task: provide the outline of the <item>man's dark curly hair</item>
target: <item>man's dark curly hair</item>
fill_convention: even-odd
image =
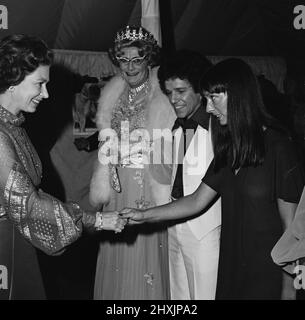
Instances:
[[[116,58],[116,57],[122,55],[121,49],[128,47],[137,47],[139,50],[139,56],[147,56],[148,65],[153,67],[159,64],[160,56],[160,48],[158,45],[156,39],[154,42],[150,42],[143,40],[131,40],[125,39],[121,41],[114,41],[114,46],[109,49],[109,55],[113,63],[117,66],[120,66]],[[122,32],[126,32],[126,29],[135,30],[138,34],[141,27],[143,33],[152,34],[143,27],[131,26],[126,26],[118,31],[117,34],[119,34]]]
[[[197,52],[185,49],[183,49],[170,54],[165,57],[162,62],[158,71],[158,76],[160,84],[161,89],[165,92],[165,81],[170,80],[174,80],[178,78],[182,80],[187,80],[193,88],[196,93],[200,93],[199,84],[201,78],[204,74],[213,64],[204,56]]]
[[[53,52],[41,39],[31,36],[17,34],[19,35],[11,35],[4,38],[0,41],[0,93],[4,92],[11,86],[15,86],[22,82],[27,75],[33,72],[41,65],[51,65],[53,61]]]

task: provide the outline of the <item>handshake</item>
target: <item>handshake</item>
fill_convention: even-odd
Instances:
[[[119,233],[123,230],[126,225],[130,225],[139,224],[145,222],[144,215],[145,210],[136,209],[132,208],[125,208],[120,211],[113,211],[97,212],[96,214],[95,229],[99,231],[102,230],[108,230],[116,232],[114,233]]]

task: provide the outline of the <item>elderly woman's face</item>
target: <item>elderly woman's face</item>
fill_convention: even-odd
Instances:
[[[49,71],[50,67],[48,66],[41,65],[33,72],[27,75],[21,83],[8,89],[11,91],[11,99],[10,110],[13,114],[17,114],[21,111],[28,112],[32,113],[35,112],[38,105],[42,100],[49,97],[46,85],[49,80]]]
[[[136,47],[127,47],[121,49],[122,54],[117,59],[119,63],[119,66],[122,72],[123,76],[129,84],[133,87],[139,86],[141,84],[147,79],[148,75],[148,63],[146,57],[141,57],[139,54],[139,49]]]

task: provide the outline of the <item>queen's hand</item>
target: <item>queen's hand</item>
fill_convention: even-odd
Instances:
[[[100,231],[101,230],[108,230],[115,231],[115,233],[121,232],[124,228],[127,222],[127,219],[122,218],[121,215],[119,215],[117,211],[109,211],[107,212],[97,212],[96,215],[96,219],[95,226],[96,230]]]

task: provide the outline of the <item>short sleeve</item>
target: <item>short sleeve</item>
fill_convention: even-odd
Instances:
[[[221,184],[223,177],[224,169],[220,169],[219,171],[215,173],[214,170],[214,160],[212,160],[206,173],[202,180],[202,182],[209,186],[210,187],[215,191],[218,193],[221,193],[221,188],[222,182]]]
[[[298,203],[300,199],[304,185],[305,180],[303,167],[300,160],[297,155],[293,142],[287,139],[276,142],[274,149],[275,164],[273,182],[273,197],[281,199],[287,202]]]

